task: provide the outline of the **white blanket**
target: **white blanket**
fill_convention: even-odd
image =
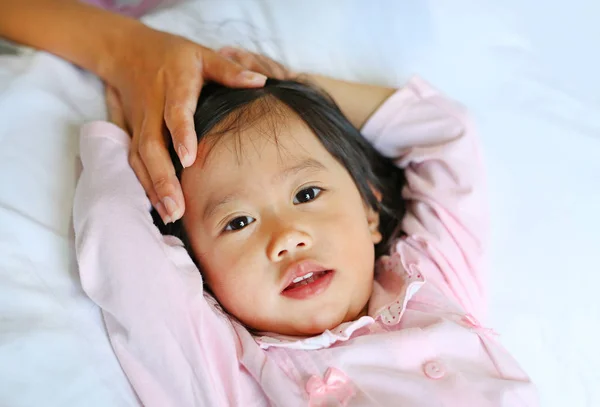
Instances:
[[[428,1],[328,1],[206,0],[187,3],[144,19],[148,24],[215,46],[233,43],[266,52],[297,70],[307,70],[368,82],[400,85],[415,72],[467,105],[475,114],[483,140],[488,169],[493,233],[489,289],[491,301],[490,322],[504,343],[538,384],[544,406],[600,406],[600,325],[600,300],[596,290],[600,280],[600,57],[598,51],[600,4],[591,0],[554,1],[480,0]],[[135,406],[139,404],[111,351],[98,310],[81,291],[72,247],[71,202],[78,172],[77,149],[78,127],[86,120],[105,118],[101,84],[95,77],[43,52],[19,56],[0,56],[0,406]]]

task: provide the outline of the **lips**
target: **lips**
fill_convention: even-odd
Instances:
[[[288,297],[296,299],[306,299],[319,294],[326,290],[333,278],[334,270],[328,269],[316,262],[304,260],[293,264],[287,268],[284,276],[282,287],[281,294]]]
[[[327,270],[321,271],[310,272],[300,277],[295,278],[284,290],[284,291],[312,283],[323,276],[328,271]]]

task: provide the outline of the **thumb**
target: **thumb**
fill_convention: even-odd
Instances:
[[[227,58],[212,50],[207,49],[203,55],[203,78],[231,87],[261,87],[265,84],[267,77],[259,73],[247,70],[239,64]]]

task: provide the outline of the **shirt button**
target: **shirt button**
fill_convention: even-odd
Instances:
[[[441,362],[435,361],[430,361],[425,363],[423,367],[424,372],[427,377],[434,380],[438,380],[444,377],[446,372],[444,367]]]

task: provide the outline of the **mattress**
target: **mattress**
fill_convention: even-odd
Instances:
[[[488,323],[536,383],[544,406],[600,406],[600,301],[597,294],[600,277],[600,62],[598,51],[600,4],[591,0],[519,2],[515,0],[395,1],[345,1],[205,0],[188,2],[144,17],[143,22],[159,29],[176,33],[213,47],[232,44],[263,52],[297,69],[374,83],[400,86],[416,72],[472,110],[482,137],[488,176],[492,230],[489,282],[490,310]],[[83,122],[106,117],[99,79],[48,53],[28,51],[17,55],[0,55],[0,406],[139,406],[137,399],[112,352],[98,308],[82,293],[74,255],[71,216],[73,194],[79,172],[77,131]]]

